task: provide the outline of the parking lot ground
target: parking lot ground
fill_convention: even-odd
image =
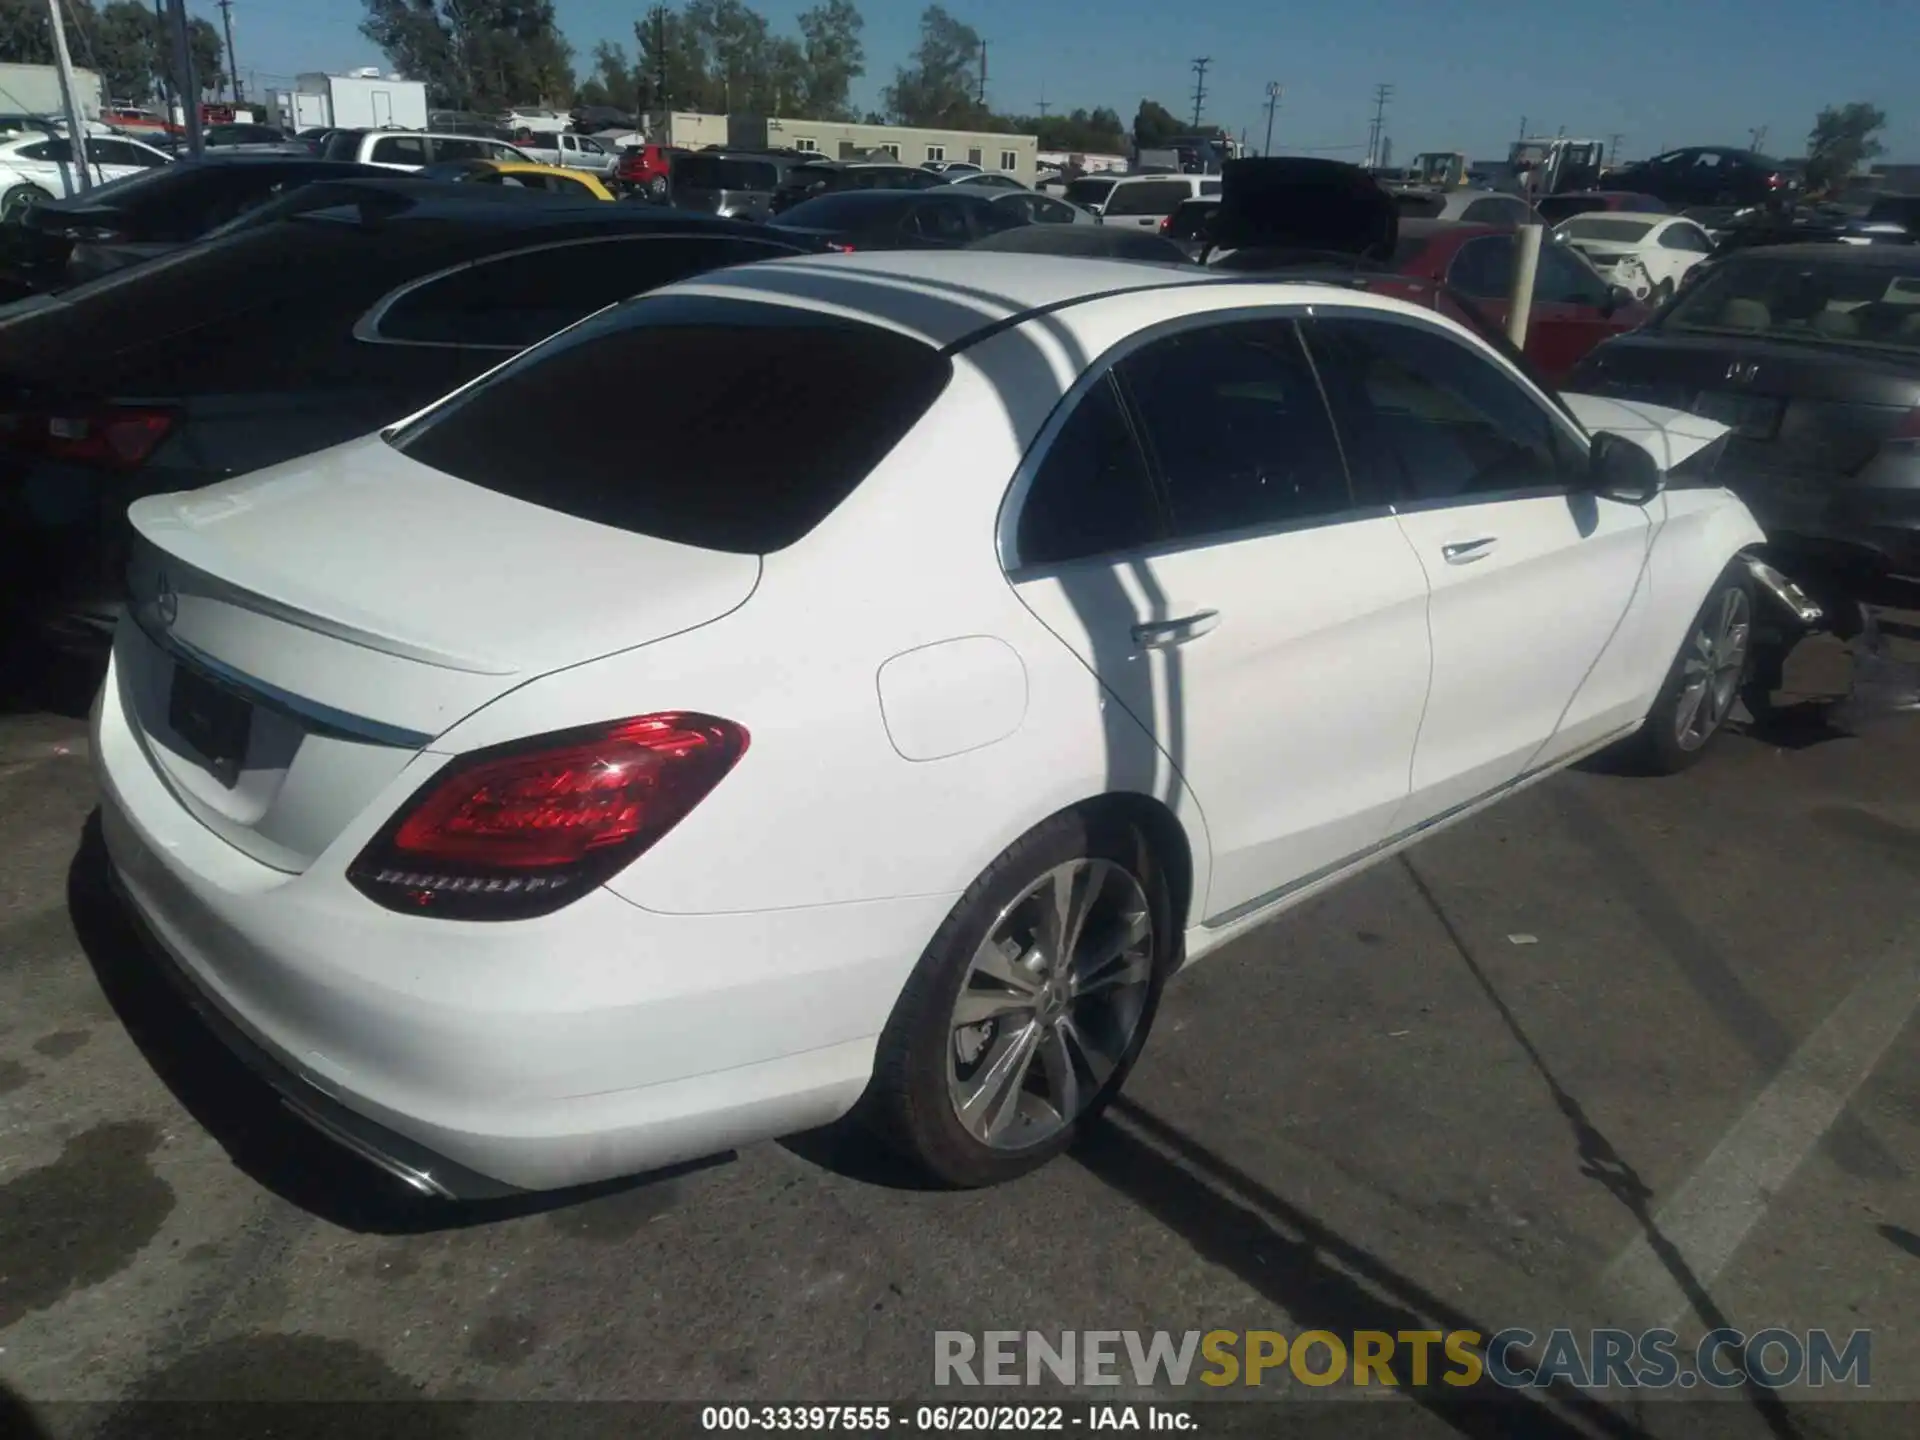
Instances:
[[[1920,721],[1905,715],[1848,735],[1810,719],[1846,671],[1831,647],[1810,646],[1788,673],[1807,701],[1678,778],[1649,781],[1591,767],[1555,778],[1303,907],[1178,979],[1127,1095],[1074,1155],[1004,1190],[954,1194],[915,1189],[842,1135],[766,1144],[668,1178],[484,1210],[419,1202],[290,1119],[159,984],[102,894],[86,822],[93,804],[82,721],[40,713],[0,716],[0,1431],[9,1390],[47,1435],[92,1434],[126,1402],[159,1398],[979,1400],[932,1384],[935,1330],[1327,1330],[1675,1328],[1686,1342],[1712,1328],[1871,1331],[1871,1390],[1790,1412],[1755,1390],[1728,1391],[1711,1433],[1861,1437],[1910,1432],[1920,1389],[1920,1028],[1912,1019],[1920,973]],[[1393,1434],[1701,1435],[1702,1409],[1647,1392],[1590,1396],[1563,1385],[1521,1395],[1493,1421],[1452,1411],[1430,1391],[1392,1401]],[[1380,1392],[1313,1388],[1276,1369],[1260,1390],[1162,1392],[1198,1404],[1248,1396],[1290,1408]],[[405,1433],[465,1433],[424,1411]]]

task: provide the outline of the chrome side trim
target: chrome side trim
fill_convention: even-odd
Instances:
[[[1221,930],[1268,908],[1275,907],[1328,880],[1364,868],[1499,801],[1514,792],[1546,778],[1611,745],[1640,729],[1643,721],[1635,721],[1568,755],[1524,773],[1485,793],[1382,840],[1355,855],[1341,859],[1201,922],[1202,929]]]
[[[186,641],[151,624],[146,607],[134,604],[127,610],[146,637],[159,648],[257,706],[291,717],[309,732],[334,738],[415,750],[424,749],[435,736],[343,711],[289,692],[248,675],[212,657]]]

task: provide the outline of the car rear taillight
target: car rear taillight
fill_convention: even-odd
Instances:
[[[1170,214],[1162,219],[1158,227],[1159,231],[1164,234],[1170,230],[1174,216]]]
[[[833,241],[826,241],[826,248],[831,251],[841,253],[854,253],[856,249],[855,245]]]
[[[724,778],[747,748],[748,732],[730,721],[699,714],[667,711],[484,750],[456,759],[417,793],[349,867],[348,878],[362,893],[388,909],[471,921],[521,919],[553,912],[609,878],[662,838]]]
[[[171,431],[177,418],[170,411],[140,407],[107,407],[87,410],[0,415],[0,439],[10,448],[46,458],[111,469],[132,470],[143,464]]]
[[[1776,190],[1781,188],[1787,183],[1784,175],[1778,172],[1768,174],[1766,178],[1767,189]]]

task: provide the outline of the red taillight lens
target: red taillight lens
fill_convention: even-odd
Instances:
[[[129,471],[142,465],[171,431],[177,419],[171,412],[127,407],[111,407],[103,409],[49,414],[17,413],[0,416],[0,435],[11,448],[57,460]]]
[[[518,919],[552,912],[613,875],[665,835],[723,779],[747,748],[748,732],[730,721],[698,714],[669,711],[482,751],[456,760],[424,787],[351,865],[348,878],[361,892],[387,908],[464,919]]]
[[[855,253],[856,247],[852,245],[839,242],[829,241],[825,244],[830,251],[841,253]]]
[[[1170,213],[1168,216],[1164,217],[1160,223],[1158,228],[1160,232],[1164,233],[1170,230],[1172,223],[1173,217]]]

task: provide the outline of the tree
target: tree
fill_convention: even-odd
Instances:
[[[55,60],[48,9],[43,0],[0,0],[0,61],[33,64],[51,64]]]
[[[825,119],[851,119],[850,96],[852,82],[865,73],[865,56],[861,35],[865,21],[850,0],[827,0],[797,17],[802,38],[804,67],[802,85],[795,114],[800,118]]]
[[[1142,149],[1160,148],[1185,131],[1178,118],[1155,100],[1142,98],[1133,123],[1133,136],[1136,146]]]
[[[638,75],[623,46],[603,39],[596,44],[593,56],[594,69],[592,75],[578,86],[575,93],[576,102],[582,105],[607,106],[630,114],[640,109],[640,89]]]
[[[1127,147],[1126,129],[1117,112],[1103,106],[1090,111],[1082,107],[1066,115],[1005,117],[1003,128],[1016,132],[1035,134],[1042,150],[1076,153],[1125,154]]]
[[[144,104],[154,93],[158,66],[160,35],[154,9],[140,0],[113,0],[102,9],[90,35],[92,53],[110,97]]]
[[[1805,185],[1809,192],[1823,193],[1841,188],[1860,166],[1884,153],[1884,145],[1877,135],[1886,125],[1886,113],[1868,102],[1853,102],[1843,106],[1822,108],[1809,135]]]
[[[639,49],[639,65],[650,108],[700,111],[707,108],[710,88],[704,39],[682,14],[661,5],[634,26]]]
[[[497,110],[528,103],[564,103],[573,91],[572,49],[556,26],[551,0],[365,0],[368,13],[360,28],[398,70],[425,83],[432,101],[475,110]]]
[[[913,65],[897,69],[895,81],[884,93],[885,106],[897,123],[959,129],[984,129],[990,116],[979,100],[981,39],[977,32],[936,4],[922,12],[920,42],[913,54]]]

